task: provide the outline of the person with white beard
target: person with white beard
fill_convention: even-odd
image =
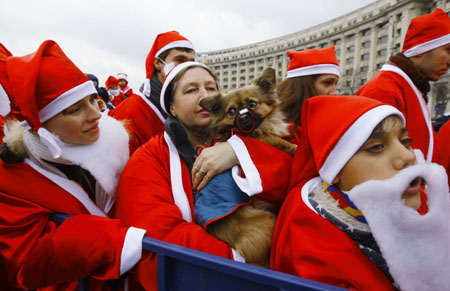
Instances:
[[[443,167],[426,161],[420,151],[412,149],[402,113],[393,107],[369,98],[350,96],[318,96],[306,100],[303,106],[301,124],[303,132],[291,171],[290,191],[280,211],[275,230],[271,258],[271,267],[276,270],[354,290],[450,290],[450,200],[446,173]]]
[[[10,88],[10,95],[5,95],[19,112],[17,118],[24,121],[11,123],[0,148],[0,254],[4,261],[10,285],[27,290],[49,288],[53,290],[76,290],[79,279],[89,277],[90,290],[100,290],[109,289],[107,280],[118,279],[140,260],[142,253],[142,239],[146,230],[125,226],[120,220],[108,218],[114,206],[117,183],[123,168],[129,157],[129,136],[123,125],[119,121],[99,112],[96,89],[91,81],[75,66],[54,41],[44,41],[35,53],[20,57],[7,57],[4,68],[7,78],[0,79],[3,87]],[[49,218],[53,213],[64,213],[71,216],[59,225]]]

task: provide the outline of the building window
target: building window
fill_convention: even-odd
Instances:
[[[366,41],[362,43],[362,47],[365,48],[369,48],[371,44],[371,41]]]
[[[224,78],[223,80],[224,82],[228,82],[228,78]]]
[[[264,63],[264,59],[258,59],[259,64],[260,63]]]
[[[378,63],[376,67],[378,71],[379,70],[382,68],[383,64],[384,63]]]
[[[236,68],[237,66],[236,62],[235,64],[234,62],[231,66],[231,68]]]
[[[241,69],[240,72],[241,74],[245,73],[245,69]]]
[[[327,47],[327,43],[323,43],[318,46],[321,48],[326,48]]]
[[[355,47],[353,44],[351,47],[350,45],[347,49],[348,52],[354,52],[355,51]]]
[[[249,72],[250,70],[250,72],[254,72],[254,68],[250,68]]]
[[[387,54],[387,49],[382,49],[378,51],[378,56],[386,56]]]
[[[219,71],[220,70],[220,66],[215,66],[214,69],[215,71]]]
[[[245,66],[246,65],[245,62],[240,62],[239,65],[241,66]]]
[[[228,71],[226,71],[223,73],[225,77],[226,76],[228,75]]]
[[[341,54],[341,50],[340,49],[336,49],[335,52],[335,53],[338,58]]]
[[[340,40],[342,39],[335,39],[333,42],[333,43],[335,46],[340,45],[342,41]]]
[[[368,66],[364,66],[362,67],[361,68],[361,72],[368,72],[368,68],[370,68]]]
[[[255,79],[254,78],[254,75],[250,75],[249,78],[251,80]]]
[[[231,81],[235,82],[236,81],[236,77],[232,77]]]
[[[254,64],[254,60],[250,60],[252,61],[249,61],[249,64]]]
[[[380,30],[384,30],[388,28],[389,24],[390,23],[387,22],[380,24],[379,27]]]
[[[272,61],[273,63],[274,58],[273,57],[269,57],[268,59],[267,57],[267,62],[271,63]]]
[[[351,69],[347,69],[346,72],[347,75],[352,75],[354,71],[352,67]]]
[[[383,36],[379,38],[378,37],[378,42],[379,44],[386,43],[387,43],[388,39],[388,36],[386,35],[384,36]]]
[[[351,64],[354,63],[354,57],[350,57],[348,58],[347,58],[346,62],[347,64]]]
[[[367,36],[371,34],[371,29],[369,28],[362,31],[362,36]]]
[[[355,39],[356,37],[356,35],[355,34],[351,34],[346,37],[348,41],[351,41]]]
[[[262,66],[261,65],[258,69],[259,71],[263,71],[264,67]]]
[[[241,81],[245,81],[245,76],[241,76],[240,79]]]
[[[368,53],[366,53],[361,56],[361,60],[369,60],[370,56],[370,54]]]
[[[228,68],[228,64],[224,65],[221,67],[224,69]]]

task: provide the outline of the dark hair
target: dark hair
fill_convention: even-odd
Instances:
[[[0,158],[3,162],[7,164],[11,164],[23,162],[24,158],[15,154],[13,151],[12,152],[4,141],[0,146]]]
[[[306,76],[302,76],[293,78],[289,78],[284,80],[277,84],[276,89],[279,94],[281,103],[281,109],[285,114],[288,119],[293,122],[300,122],[300,117],[301,111],[304,100],[317,95],[316,89],[314,87],[314,81],[320,75],[310,75]]]
[[[178,50],[183,51],[188,53],[194,51],[193,49],[182,47],[174,47],[176,48],[169,49],[161,53],[158,57],[159,59],[166,60],[166,58],[171,51],[175,49],[176,50]]]
[[[102,87],[98,87],[97,89],[97,93],[104,102],[107,103],[109,102],[109,96],[107,91],[106,88]]]

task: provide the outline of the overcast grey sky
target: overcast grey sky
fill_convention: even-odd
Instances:
[[[3,5],[0,11],[0,41],[15,55],[24,55],[35,51],[43,40],[54,39],[78,67],[85,72],[92,73],[98,76],[102,85],[109,75],[114,75],[120,71],[129,74],[130,85],[136,90],[145,78],[145,58],[157,34],[171,30],[177,30],[192,41],[197,52],[217,50],[249,44],[277,37],[298,31],[335,18],[374,2],[376,0],[280,0],[276,1],[258,0],[162,0],[158,1],[148,0],[35,0],[15,0]]]

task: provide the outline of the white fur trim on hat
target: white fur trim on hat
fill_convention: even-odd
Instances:
[[[402,113],[392,106],[388,105],[381,105],[368,111],[358,118],[347,130],[341,137],[338,142],[330,153],[319,171],[320,176],[322,177],[324,181],[331,185],[334,179],[342,169],[353,156],[368,139],[375,127],[385,118],[391,115],[396,115],[400,117],[405,125],[406,121]]]
[[[67,91],[56,98],[46,106],[39,111],[39,118],[41,123],[45,122],[68,107],[79,101],[85,97],[92,94],[98,94],[94,86],[92,81],[89,80]]]
[[[332,64],[317,64],[319,65],[315,65],[304,67],[298,68],[287,72],[286,78],[291,78],[310,75],[323,74],[333,74],[338,76],[339,78],[341,75],[341,71],[339,66]]]
[[[409,49],[404,52],[405,57],[411,57],[416,56],[434,49],[450,43],[450,34],[448,34],[443,36],[429,41],[418,45]]]
[[[189,61],[190,62],[185,62],[178,65],[173,69],[169,72],[165,79],[161,90],[160,97],[160,103],[162,108],[167,114],[171,115],[169,111],[169,105],[168,103],[166,108],[166,101],[165,94],[166,96],[166,91],[168,87],[172,81],[178,74],[180,72],[184,69],[188,67],[195,66],[199,66],[207,68],[208,67],[204,64],[199,62]]]
[[[0,85],[0,115],[6,116],[6,115],[10,113],[11,110],[9,97],[3,88],[1,84]]]
[[[127,81],[128,83],[128,76],[124,73],[118,73],[116,76],[116,77],[118,80],[123,79]]]
[[[156,58],[162,53],[167,50],[174,48],[186,48],[194,50],[194,47],[192,43],[186,40],[181,40],[179,41],[175,41],[168,44],[163,47],[159,50],[157,52],[155,55],[155,59]]]

